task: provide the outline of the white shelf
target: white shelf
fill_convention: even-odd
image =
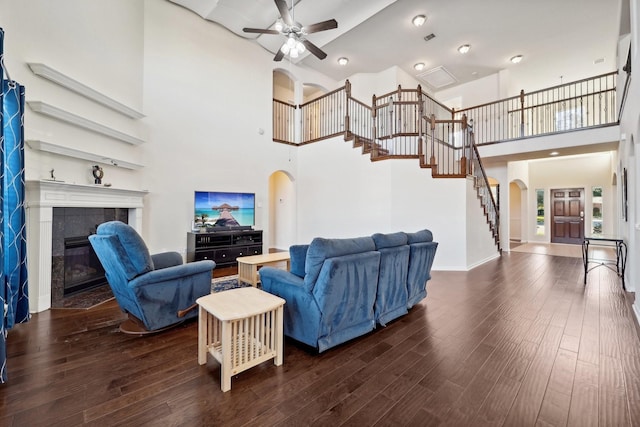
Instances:
[[[104,164],[135,170],[143,168],[145,166],[137,164],[100,155],[70,148],[62,146],[39,140],[27,140],[26,143],[32,149],[80,159],[87,160],[92,162]]]
[[[142,113],[117,101],[110,97],[101,93],[82,83],[42,63],[27,63],[34,74],[49,80],[63,87],[79,94],[111,109],[134,119],[139,119],[145,117]]]
[[[82,128],[134,145],[139,145],[144,143],[145,141],[141,139],[112,128],[77,115],[46,103],[39,101],[27,101],[27,103],[32,110],[39,113]]]

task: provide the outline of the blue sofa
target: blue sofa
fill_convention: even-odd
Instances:
[[[361,237],[349,239],[336,239],[316,238],[308,245],[295,245],[290,248],[290,272],[270,267],[264,267],[259,270],[263,290],[286,299],[284,314],[284,331],[285,335],[322,351],[372,331],[377,323],[383,325],[407,313],[409,308],[426,296],[426,288],[437,245],[428,229],[415,233],[374,234],[370,237]]]

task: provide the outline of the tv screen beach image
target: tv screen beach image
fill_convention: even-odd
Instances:
[[[255,219],[255,194],[251,193],[223,192],[213,192],[195,191],[194,223],[196,227],[222,227],[245,226],[253,226]]]

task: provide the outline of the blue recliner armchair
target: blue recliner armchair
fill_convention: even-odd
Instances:
[[[130,226],[119,221],[110,221],[97,226],[97,234],[89,236],[89,240],[105,270],[107,280],[121,309],[129,315],[129,319],[122,324],[120,328],[123,332],[138,334],[160,331],[197,315],[195,300],[211,292],[211,275],[215,265],[214,261],[206,260],[184,264],[181,255],[175,251],[151,255],[146,245],[138,233]]]
[[[320,352],[371,331],[375,328],[374,306],[376,295],[380,261],[380,255],[371,236],[347,239],[336,239],[314,238],[310,245],[297,245],[290,248],[291,272],[269,267],[260,268],[260,277],[263,289],[267,292],[284,298],[287,302],[284,307],[284,333],[291,338],[316,348]]]

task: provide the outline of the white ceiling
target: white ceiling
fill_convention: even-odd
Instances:
[[[324,61],[308,54],[297,59],[298,65],[313,68],[336,80],[342,80],[356,73],[378,72],[396,65],[414,77],[442,66],[456,80],[446,87],[450,87],[515,67],[526,67],[534,73],[545,73],[547,79],[557,79],[553,84],[575,80],[615,70],[617,41],[620,33],[620,0],[321,0],[298,0],[294,7],[295,20],[306,25],[334,18],[338,21],[338,29],[312,34],[306,37],[329,55]],[[220,24],[241,37],[254,40],[274,54],[285,39],[280,35],[258,35],[241,32],[243,27],[270,28],[279,16],[274,0],[168,0],[192,10],[204,18]],[[417,29],[411,23],[411,17],[425,13],[428,21]],[[463,44],[471,44],[471,51],[465,55],[458,54],[457,47]],[[525,55],[521,64],[511,64],[508,59],[517,54]],[[343,56],[351,59],[347,66],[338,66],[337,59]],[[413,64],[423,62],[426,66],[422,72],[414,71]],[[430,33],[436,37],[429,41],[423,39]]]

